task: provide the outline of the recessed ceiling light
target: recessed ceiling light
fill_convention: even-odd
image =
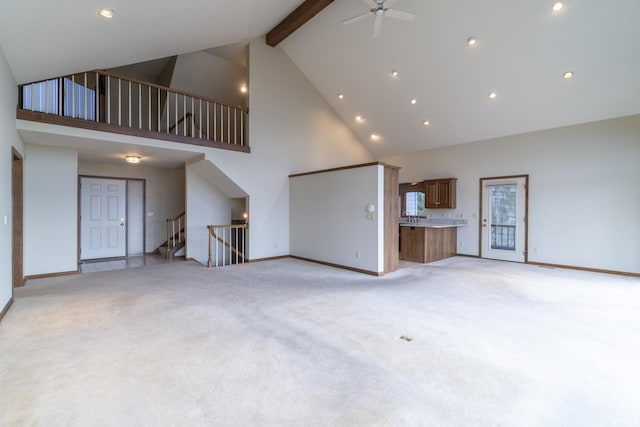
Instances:
[[[98,12],[100,16],[104,17],[105,18],[112,18],[114,14],[114,10],[109,8],[101,8]]]
[[[497,93],[495,92],[490,92],[489,94],[489,98],[491,99],[495,99],[497,97]]]
[[[477,43],[477,39],[476,38],[472,36],[473,37],[469,37],[467,41],[468,45],[471,46],[475,45]]]
[[[398,77],[399,75],[399,71],[396,69],[394,69],[391,73],[393,77]]]
[[[344,95],[342,94],[338,94],[338,99],[342,100],[343,98],[344,100]]]
[[[136,164],[141,162],[141,157],[137,155],[128,155],[124,157],[128,163],[131,163]]]
[[[356,121],[360,122],[364,120],[362,116],[359,115],[355,117]]]
[[[563,2],[559,1],[558,1],[553,4],[552,9],[555,12],[559,11],[564,7]]]
[[[248,91],[248,89],[246,85],[244,84],[242,85],[241,85],[240,89],[241,93],[246,94]]]
[[[574,73],[572,72],[574,71],[566,71],[563,75],[563,77],[564,79],[568,79],[572,78]]]
[[[431,123],[427,120],[425,120],[423,123],[424,126],[427,126]]]
[[[371,140],[372,140],[376,141],[380,139],[380,136],[374,133],[370,135]]]
[[[417,100],[414,98],[410,100],[410,103],[413,105],[417,104]]]

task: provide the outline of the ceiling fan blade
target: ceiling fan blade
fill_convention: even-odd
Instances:
[[[347,19],[342,22],[344,25],[348,25],[359,21],[364,19],[370,16],[372,12],[369,12],[356,16]]]
[[[412,21],[416,18],[414,13],[393,9],[386,9],[384,13],[385,15],[389,17],[406,21]]]
[[[379,34],[381,29],[382,21],[382,15],[376,15],[373,26],[372,34],[372,38],[376,38]]]
[[[370,8],[375,9],[379,6],[375,0],[364,0],[362,1],[370,7]]]

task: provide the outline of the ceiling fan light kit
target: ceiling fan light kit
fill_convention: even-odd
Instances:
[[[405,21],[412,21],[416,18],[414,13],[389,8],[399,0],[361,0],[370,7],[369,11],[363,14],[352,17],[343,21],[343,25],[348,25],[362,20],[374,14],[374,19],[372,33],[372,38],[376,37],[380,34],[383,17],[388,17]]]

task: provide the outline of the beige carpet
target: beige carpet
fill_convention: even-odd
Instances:
[[[189,262],[34,281],[16,292],[14,305],[0,325],[0,425],[267,426],[640,426],[640,279],[454,257],[437,263],[409,267],[380,279],[290,259],[209,270]],[[402,334],[413,339],[410,343],[399,339]]]

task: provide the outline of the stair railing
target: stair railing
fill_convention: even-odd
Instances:
[[[188,113],[180,118],[177,123],[173,124],[169,129],[169,133],[173,132],[176,127],[180,127],[180,125],[183,125],[182,129],[186,136],[193,136],[199,133],[199,138],[208,139],[208,134],[205,129],[203,135],[203,130],[198,122],[194,117],[192,113]],[[180,133],[179,129],[177,133]]]
[[[167,250],[169,251],[174,248],[183,243],[185,237],[184,230],[186,213],[184,212],[174,218],[167,219]]]
[[[208,267],[245,263],[247,261],[246,252],[247,232],[248,224],[233,224],[231,225],[210,225],[207,227],[209,231],[209,242]]]
[[[248,147],[246,132],[248,108],[240,106],[233,106],[211,99],[186,92],[113,74],[108,72],[96,70],[20,85],[18,118],[102,130],[104,125],[109,125],[111,131],[125,133],[121,128],[128,128],[125,132],[147,137],[154,137],[149,132],[171,135],[176,138],[187,137],[225,144],[230,148],[240,150]],[[95,122],[90,125],[85,122]]]

